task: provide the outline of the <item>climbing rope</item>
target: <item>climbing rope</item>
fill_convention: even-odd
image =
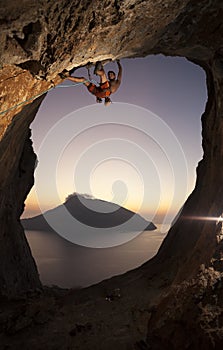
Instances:
[[[47,89],[40,93],[35,95],[30,98],[15,105],[3,111],[0,111],[0,115],[4,114],[22,105],[26,103],[34,100],[39,97],[55,88],[63,88],[74,87],[82,84],[87,81],[83,81],[85,82],[76,83],[71,85],[64,85],[54,86]]]
[[[88,73],[88,75],[89,79],[87,79],[83,82],[75,83],[77,84],[67,85],[62,85],[50,87],[49,89],[45,90],[42,92],[33,96],[30,98],[15,105],[3,111],[0,111],[0,115],[2,115],[22,105],[26,103],[34,100],[39,97],[55,88],[61,88],[74,87],[82,84],[88,81],[92,83],[97,85],[99,83],[93,79],[92,79],[90,71],[91,64],[89,64],[86,66]]]

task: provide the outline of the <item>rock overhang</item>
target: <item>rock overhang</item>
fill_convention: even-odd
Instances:
[[[58,74],[64,69],[70,69],[103,59],[112,59],[128,57],[143,57],[147,55],[160,53],[173,56],[183,56],[202,66],[207,73],[209,100],[203,118],[203,138],[204,158],[198,168],[198,177],[195,191],[189,199],[185,206],[185,213],[198,210],[197,201],[203,211],[207,214],[218,215],[221,211],[221,199],[216,194],[216,178],[221,182],[221,171],[218,165],[221,159],[222,128],[221,124],[222,78],[222,35],[223,31],[221,22],[222,6],[219,1],[172,0],[158,1],[154,2],[141,0],[111,1],[91,1],[87,0],[77,1],[38,1],[34,3],[28,0],[24,0],[17,4],[13,1],[8,1],[6,5],[1,7],[1,54],[0,58],[1,68],[0,72],[1,102],[5,110],[50,88],[53,80],[56,84],[61,82]],[[30,119],[28,109],[22,105],[14,110],[1,115],[1,149],[4,156],[9,148],[6,141],[15,138],[21,146],[21,155],[26,153],[23,148],[26,142]],[[194,231],[198,229],[194,223],[185,225],[180,218],[172,232],[180,230],[185,231],[182,235],[181,240],[186,239],[186,232],[190,230]],[[194,234],[195,239],[188,244],[188,249],[193,249],[195,244],[205,236],[206,228],[200,229],[199,234]],[[168,237],[158,255],[165,257],[168,245]],[[13,132],[17,127],[24,131],[20,139]],[[211,255],[216,243],[213,239],[209,254],[205,254],[207,260]],[[2,191],[8,191],[2,181],[1,186]],[[16,173],[19,162],[15,162],[14,174]],[[202,193],[206,194],[206,200],[202,202]],[[3,177],[8,178],[6,166]],[[181,251],[182,245],[174,246]],[[1,157],[2,165],[6,157]],[[217,140],[212,140],[214,135]],[[20,122],[24,117],[24,123]]]

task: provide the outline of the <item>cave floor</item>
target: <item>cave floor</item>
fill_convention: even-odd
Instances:
[[[152,310],[167,287],[165,281],[157,277],[150,280],[137,271],[132,274],[126,274],[123,279],[118,276],[90,287],[78,290],[65,290],[55,287],[44,287],[44,291],[16,301],[1,301],[0,308],[0,337],[1,349],[30,349],[34,350],[47,349],[82,349],[86,350],[91,349],[146,349],[143,344],[146,337],[148,321],[151,315]]]

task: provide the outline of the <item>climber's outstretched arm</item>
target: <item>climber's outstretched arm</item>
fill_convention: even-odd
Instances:
[[[84,77],[77,77],[69,76],[65,78],[69,80],[70,80],[70,81],[78,83],[82,83],[86,86],[89,86],[90,84],[90,82]]]

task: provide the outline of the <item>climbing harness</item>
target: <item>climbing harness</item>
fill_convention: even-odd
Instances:
[[[94,79],[93,81],[91,74],[90,69],[92,66],[91,62],[87,63],[86,67],[88,74],[89,82],[91,82],[91,84],[87,87],[89,92],[96,96],[97,100],[97,102],[101,103],[102,102],[102,98],[106,98],[110,96],[111,92],[110,93],[109,85],[108,81],[101,83],[100,83],[99,87],[98,84]],[[103,68],[102,63],[99,61],[97,61],[95,65],[94,74],[96,74],[97,70],[99,70]]]
[[[109,96],[110,96],[111,92],[109,88],[109,84],[107,80],[106,82],[100,84],[100,86],[97,86],[93,83],[92,83],[87,87],[89,92],[96,96],[98,98],[105,98]]]

